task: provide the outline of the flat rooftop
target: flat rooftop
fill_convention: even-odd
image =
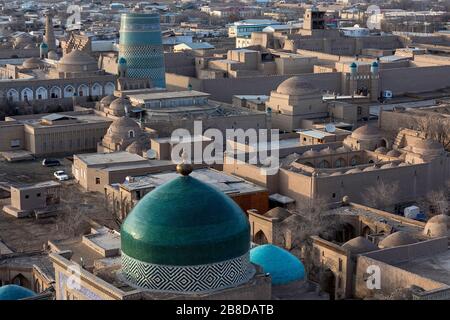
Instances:
[[[329,133],[324,131],[316,130],[305,130],[303,131],[299,131],[299,133],[304,135],[319,139],[322,139],[327,136],[334,136],[334,134],[333,133]]]
[[[270,143],[272,142],[263,142],[247,144],[236,143],[237,149],[242,151],[246,149],[250,152],[262,151],[273,150],[277,150],[288,149],[292,148],[301,147],[302,145],[301,146],[300,136],[298,137],[292,138],[282,139],[277,142],[278,146],[275,144]]]
[[[70,239],[62,240],[53,242],[59,251],[64,251],[68,250],[72,251],[71,260],[81,265],[81,259],[86,266],[93,266],[96,260],[100,260],[104,258],[100,253],[96,251],[86,244],[82,242],[82,237],[78,237]]]
[[[150,93],[132,94],[128,95],[131,101],[134,101],[142,103],[153,100],[175,99],[179,98],[202,97],[209,97],[210,94],[198,91],[192,90],[185,90],[187,91],[160,92]]]
[[[172,166],[175,168],[176,164],[169,160],[146,160],[145,162],[139,163],[128,163],[116,164],[112,166],[104,168],[101,169],[108,172],[120,171],[131,170],[141,168],[156,168],[155,171],[158,171],[158,168],[168,166]]]
[[[89,235],[84,236],[86,237],[87,241],[91,242],[96,246],[100,248],[102,248],[106,250],[116,249],[120,248],[121,244],[120,233],[113,230],[110,230],[106,228],[102,228],[95,233],[92,233]]]
[[[193,136],[186,136],[182,137],[179,139],[175,139],[172,137],[164,137],[151,139],[159,143],[167,143],[171,142],[175,143],[184,143],[197,142],[214,141],[210,138],[205,136],[200,135],[197,135]]]
[[[106,153],[99,153],[79,154],[73,155],[89,166],[107,164],[111,164],[129,162],[140,162],[147,161],[146,159],[136,154],[129,153],[125,151],[118,151],[120,152]]]
[[[55,181],[50,180],[48,181],[40,182],[33,184],[18,186],[14,187],[21,190],[28,190],[45,188],[60,187],[61,185],[61,184]]]
[[[385,223],[399,231],[403,231],[411,233],[417,233],[422,231],[425,225],[425,223],[420,222],[405,218],[401,216],[397,216],[393,214],[388,213],[384,214],[380,214],[374,211],[367,209],[357,207],[353,206],[343,206],[330,210],[330,213],[340,215],[350,215],[357,216],[366,217],[373,221],[377,221],[381,223]]]
[[[419,275],[445,284],[450,285],[450,250],[439,254],[424,258],[415,259],[409,262],[403,263],[395,265],[400,268]]]
[[[243,99],[250,100],[250,101],[257,100],[263,102],[267,101],[269,98],[269,96],[265,95],[237,95],[233,96],[239,99]]]
[[[41,119],[45,119],[47,117],[63,116],[67,116],[73,118],[79,122],[61,124],[61,126],[78,125],[83,123],[106,122],[110,123],[114,121],[112,119],[100,116],[93,113],[66,112],[65,112],[60,113],[52,113],[31,115],[13,116],[8,116],[7,119],[11,121],[9,121],[1,122],[0,125],[9,125],[9,122],[12,124],[26,124],[35,127],[51,127],[58,126],[57,120],[51,125],[43,125],[40,123]]]
[[[194,170],[190,175],[193,177],[216,188],[226,194],[244,194],[265,191],[266,189],[262,187],[235,176],[227,174],[223,172],[208,168]],[[131,183],[126,181],[120,185],[121,187],[131,191],[146,188],[155,188],[180,176],[174,171],[169,172],[157,173],[143,176],[134,177]]]

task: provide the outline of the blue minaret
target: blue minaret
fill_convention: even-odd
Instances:
[[[131,78],[149,78],[155,87],[160,87],[165,88],[165,73],[164,54],[163,49],[159,14],[151,13],[127,13],[121,16],[120,40],[119,49],[119,58],[125,58],[127,66],[127,76]]]

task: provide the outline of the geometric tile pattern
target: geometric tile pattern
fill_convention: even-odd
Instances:
[[[128,256],[123,252],[121,253],[122,267],[122,273],[127,281],[139,287],[154,291],[166,292],[189,293],[194,293],[209,292],[231,287],[234,287],[247,282],[252,278],[255,272],[254,268],[249,259],[249,252],[237,258],[222,262],[211,264],[188,266],[176,266],[160,265],[143,262]]]
[[[119,55],[125,58],[127,62],[128,75],[132,78],[148,78],[152,80],[152,82],[158,86],[165,86],[165,78],[164,55],[162,44],[144,44],[140,45],[120,44],[119,47]]]

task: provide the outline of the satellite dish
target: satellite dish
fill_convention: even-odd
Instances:
[[[151,149],[148,149],[146,153],[147,159],[154,160],[157,158],[157,152],[155,150]]]
[[[330,123],[325,126],[325,131],[330,133],[334,133],[336,130],[336,128],[334,124]]]

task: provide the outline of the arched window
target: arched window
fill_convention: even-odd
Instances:
[[[109,82],[106,85],[105,83],[104,90],[104,95],[111,95],[113,94],[115,89],[115,85],[113,83]]]
[[[22,101],[29,101],[33,100],[33,91],[29,88],[24,88],[21,93],[21,97]]]
[[[335,163],[335,167],[337,168],[344,167],[345,165],[345,160],[342,158],[340,158],[336,160]]]
[[[134,130],[129,130],[128,134],[129,138],[134,138],[135,137],[135,133]]]
[[[11,282],[11,283],[24,287],[29,288],[30,286],[30,281],[24,276],[20,273],[14,277]]]
[[[355,166],[359,164],[360,164],[360,160],[358,156],[354,156],[351,160],[351,163],[350,161],[351,166]]]
[[[43,87],[39,87],[36,91],[36,99],[39,100],[44,100],[48,99],[47,89]]]
[[[69,98],[74,96],[75,94],[75,88],[73,86],[69,85],[64,88],[64,98]]]
[[[91,95],[94,97],[101,96],[102,94],[102,86],[100,84],[96,83],[91,87]]]
[[[10,89],[7,93],[8,101],[13,102],[18,102],[19,100],[19,95],[18,91],[14,89]]]
[[[61,93],[61,89],[58,87],[52,87],[50,90],[50,98],[53,99],[57,99],[61,97],[62,96]]]
[[[78,91],[78,95],[81,96],[89,96],[89,87],[86,85],[83,84],[79,86]]]
[[[254,241],[255,243],[260,245],[267,244],[268,242],[267,238],[262,230],[261,230],[257,232],[254,237]]]
[[[322,160],[321,162],[320,160],[318,167],[321,168],[328,168],[330,167],[330,163],[326,160]]]

